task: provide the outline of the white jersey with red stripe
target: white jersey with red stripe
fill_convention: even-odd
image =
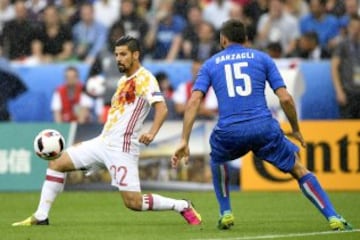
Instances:
[[[157,81],[153,74],[143,67],[140,67],[132,76],[128,77],[124,76],[120,78],[117,89],[112,98],[111,105],[106,122],[102,131],[101,136],[104,141],[108,146],[120,148],[125,152],[137,155],[139,154],[139,143],[138,139],[144,121],[150,110],[152,104],[164,100],[163,94],[161,92]]]

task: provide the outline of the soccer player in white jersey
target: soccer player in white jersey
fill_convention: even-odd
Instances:
[[[125,74],[119,81],[118,87],[112,99],[111,107],[109,111],[107,121],[100,136],[70,147],[57,159],[49,162],[45,180],[42,188],[40,200],[38,207],[34,214],[22,221],[13,223],[14,226],[48,225],[50,209],[57,195],[63,190],[66,173],[73,170],[90,168],[94,164],[102,164],[106,166],[112,178],[112,185],[119,189],[124,203],[127,208],[137,211],[160,210],[173,210],[179,212],[190,225],[201,225],[201,218],[192,205],[190,201],[173,199],[154,194],[141,194],[138,170],[139,148],[140,143],[147,145],[151,143],[162,125],[167,115],[167,106],[154,76],[140,64],[140,49],[138,40],[129,36],[125,36],[117,40],[114,52],[116,61],[120,72]],[[148,132],[141,135],[142,125],[152,105],[155,109],[155,115],[152,126]]]

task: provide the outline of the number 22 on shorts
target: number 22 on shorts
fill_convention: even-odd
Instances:
[[[125,182],[125,180],[127,173],[127,168],[124,166],[119,166],[111,165],[109,169],[111,174],[113,174],[113,179],[115,179],[115,182],[118,178],[116,177],[119,177],[120,181],[116,183],[120,186],[125,186],[129,185]]]

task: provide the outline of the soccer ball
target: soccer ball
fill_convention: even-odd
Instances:
[[[53,160],[61,156],[62,152],[63,152],[65,144],[65,141],[62,135],[57,130],[51,129],[46,129],[44,130],[43,130],[35,137],[34,142],[34,149],[36,154],[41,158],[45,160]]]
[[[86,85],[86,90],[88,94],[94,97],[99,97],[103,95],[104,95],[105,91],[106,91],[105,80],[104,76],[100,75],[96,75],[96,76],[91,77],[87,80]]]

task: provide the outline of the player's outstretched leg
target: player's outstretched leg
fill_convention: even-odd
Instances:
[[[66,177],[66,173],[64,172],[75,170],[75,168],[67,152],[64,152],[61,157],[55,160],[49,162],[49,167],[46,172],[46,177],[42,187],[40,199],[37,210],[33,215],[22,221],[13,223],[12,226],[22,226],[45,225],[49,225],[49,221],[48,216],[52,205],[56,198],[59,193],[63,191],[64,186]]]
[[[164,197],[160,195],[156,194],[142,194],[142,211],[153,210],[157,211],[166,210],[175,210],[181,214],[188,224],[193,225],[197,225],[201,224],[202,219],[199,213],[195,209],[191,201],[189,200],[180,200]]]
[[[57,195],[63,190],[66,174],[62,172],[54,171],[56,170],[47,169],[46,174],[46,178],[43,184],[40,199],[37,210],[33,215],[22,221],[13,223],[12,226],[22,226],[43,225],[49,225],[48,215],[52,205]]]
[[[296,161],[293,173],[293,175],[298,181],[300,188],[305,196],[309,199],[328,221],[331,229],[334,230],[351,230],[352,228],[351,224],[347,222],[344,218],[337,213],[324,189],[321,186],[315,175],[307,170],[306,168],[302,166],[299,161]]]
[[[173,210],[181,214],[188,224],[193,225],[197,225],[201,224],[202,220],[200,215],[195,209],[191,201],[189,200],[180,200],[164,197],[160,195],[156,194],[142,194],[139,192],[134,192],[122,191],[121,193],[126,207],[136,211],[156,211]]]
[[[226,163],[221,164],[214,162],[216,161],[211,160],[210,163],[211,164],[212,178],[214,189],[218,203],[220,207],[220,218],[218,222],[218,228],[223,230],[231,228],[234,224],[234,217],[232,213],[230,202],[229,181],[229,176],[227,167]]]

